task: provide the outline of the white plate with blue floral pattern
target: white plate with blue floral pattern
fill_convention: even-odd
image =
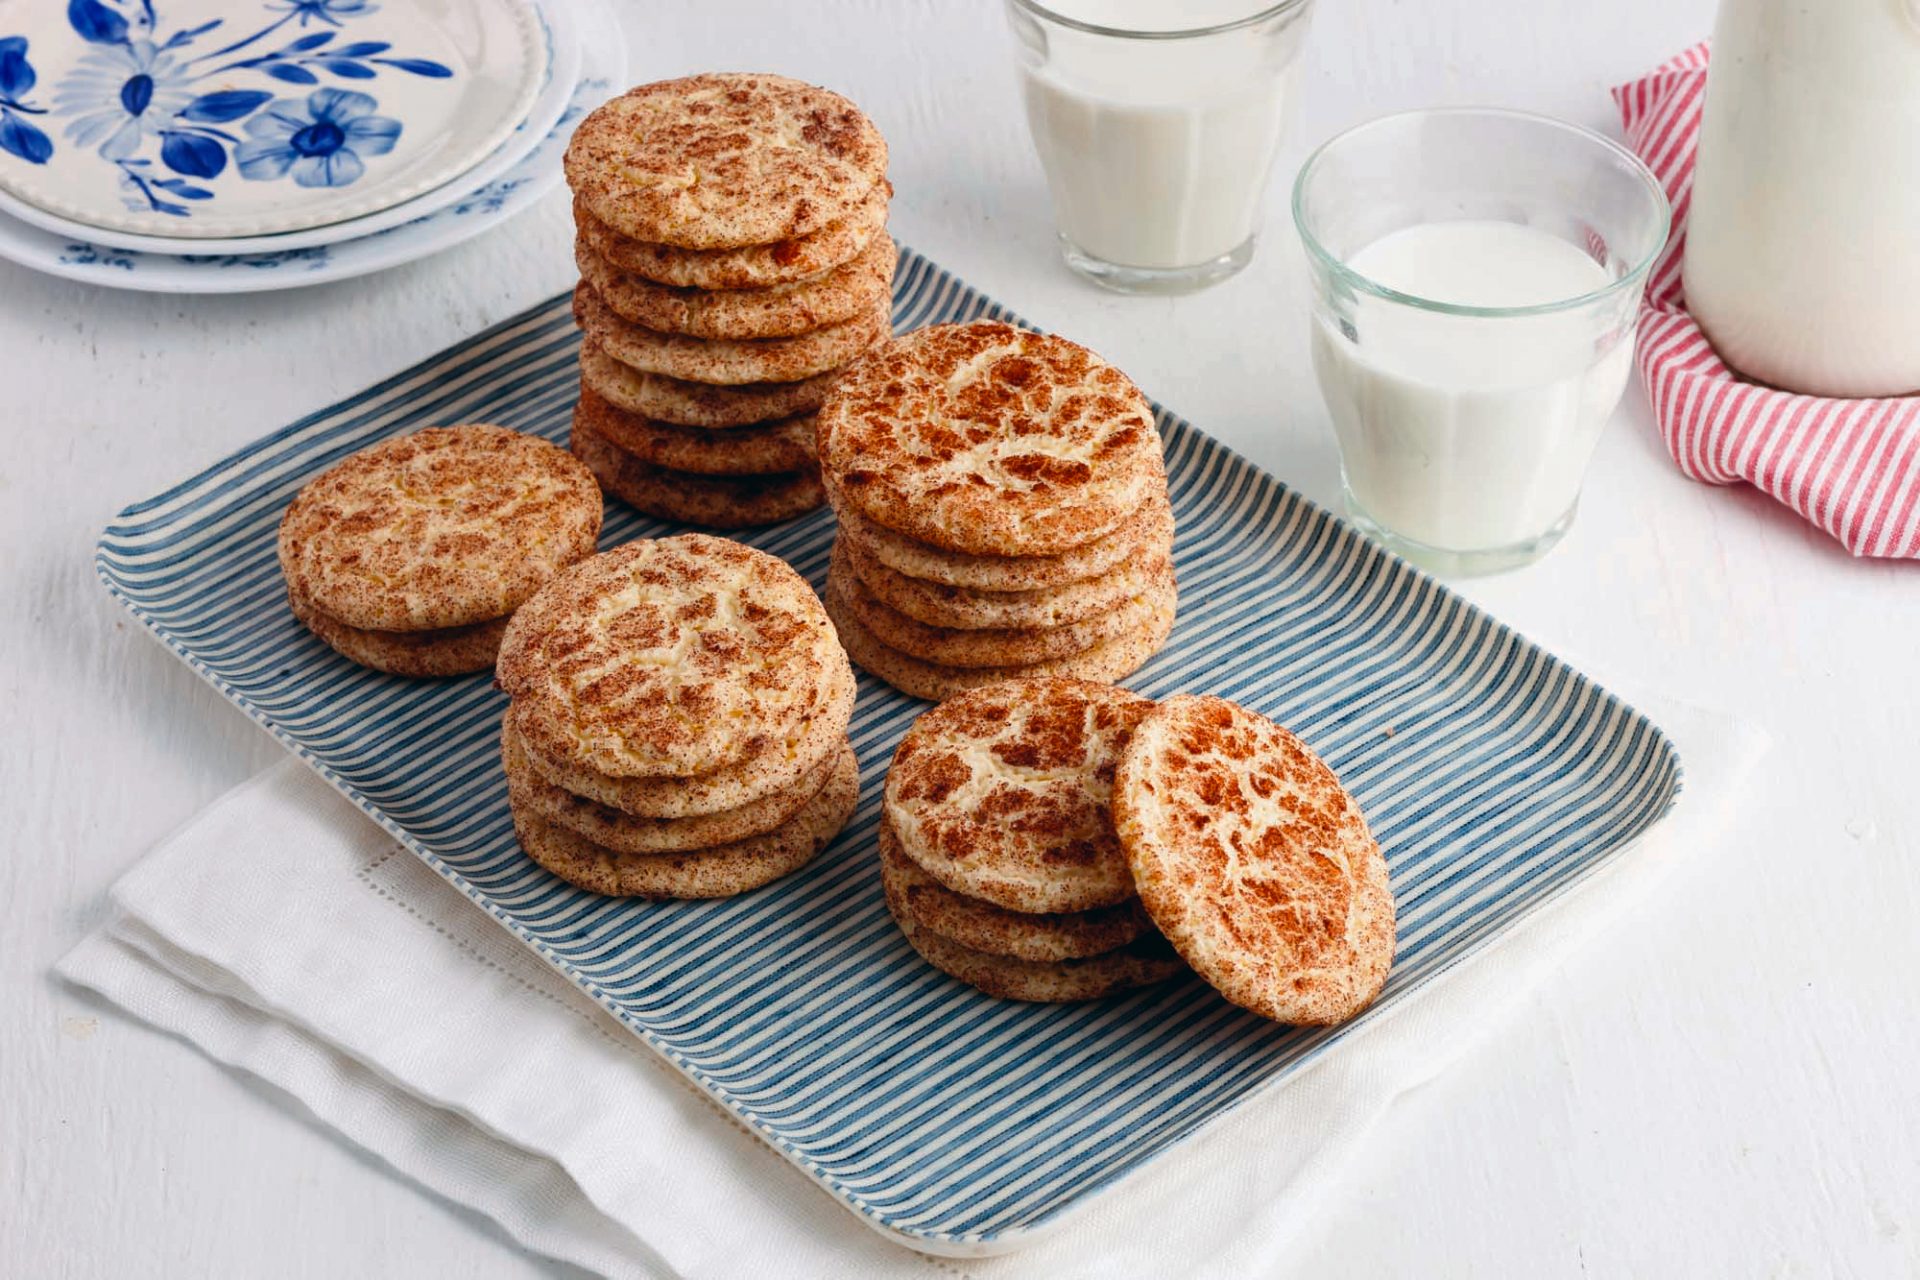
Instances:
[[[340,243],[409,222],[459,202],[516,165],[544,140],[569,106],[582,71],[582,39],[575,16],[580,0],[534,0],[545,47],[545,74],[542,87],[529,113],[500,146],[453,182],[366,216],[293,232],[257,236],[186,239],[93,227],[44,210],[0,188],[0,212],[52,233],[103,248],[199,256],[270,253]]]
[[[31,204],[88,226],[173,238],[240,237],[295,231],[365,216],[449,183],[498,148],[530,111],[546,76],[546,44],[530,0],[459,0],[379,5],[370,0],[28,0],[0,12],[0,187]]]
[[[598,0],[553,0],[555,10],[569,5],[582,49],[580,76],[563,113],[534,149],[503,173],[439,211],[396,227],[342,243],[279,251],[191,257],[116,249],[48,231],[0,214],[0,257],[43,273],[108,288],[177,294],[227,294],[294,288],[353,278],[406,263],[459,244],[501,224],[555,188],[561,180],[561,158],[576,121],[627,84],[626,40],[614,15]]]

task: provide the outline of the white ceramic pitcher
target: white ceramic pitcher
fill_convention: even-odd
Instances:
[[[1726,362],[1753,379],[1797,391],[1848,398],[1920,392],[1920,0],[1721,0],[1711,55],[1683,272],[1687,306]]]

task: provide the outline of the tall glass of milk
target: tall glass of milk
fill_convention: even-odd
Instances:
[[[1282,138],[1294,61],[1305,30],[1310,0],[1005,0],[1018,47],[1029,123],[1051,194],[1064,258],[1073,269],[1097,283],[1123,292],[1178,293],[1203,288],[1237,273],[1251,259],[1273,161]]]
[[[1595,133],[1545,117],[1491,109],[1443,109],[1390,116],[1358,127],[1328,142],[1304,164],[1294,187],[1294,213],[1314,280],[1313,361],[1338,440],[1347,505],[1359,526],[1407,558],[1444,573],[1481,573],[1528,564],[1551,548],[1572,524],[1587,464],[1627,382],[1644,279],[1667,236],[1670,211],[1658,181],[1632,154]]]

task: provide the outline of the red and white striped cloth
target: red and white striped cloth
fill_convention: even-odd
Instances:
[[[1638,358],[1664,442],[1686,476],[1712,484],[1748,483],[1792,508],[1860,556],[1920,558],[1920,397],[1843,400],[1793,394],[1743,381],[1720,360],[1683,306],[1681,266],[1709,52],[1705,42],[1613,92],[1630,144],[1663,183],[1673,207],[1673,233],[1649,280],[1638,340]]]

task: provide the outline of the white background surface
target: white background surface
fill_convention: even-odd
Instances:
[[[1691,858],[1659,900],[1585,952],[1457,1068],[1403,1100],[1299,1248],[1297,1274],[1915,1276],[1920,1257],[1920,566],[1860,563],[1753,492],[1708,489],[1680,479],[1659,446],[1636,386],[1600,449],[1578,524],[1544,564],[1463,590],[1526,633],[1614,682],[1738,711],[1770,729],[1776,745],[1726,841]],[[116,295],[0,267],[0,706],[0,831],[0,1272],[24,1277],[557,1275],[472,1216],[426,1196],[313,1126],[285,1099],[47,979],[46,968],[101,916],[105,887],[149,845],[280,750],[123,617],[93,579],[90,546],[109,515],[253,439],[569,285],[568,204],[559,194],[504,228],[431,260],[359,282],[229,300]],[[895,234],[1043,325],[1090,343],[1177,410],[1322,502],[1336,492],[1334,448],[1308,368],[1297,250],[1280,195],[1308,147],[1341,126],[1403,106],[1488,102],[1546,111],[1616,131],[1607,89],[1707,33],[1712,0],[1339,0],[1322,4],[1308,42],[1299,106],[1260,253],[1249,272],[1209,294],[1174,301],[1117,299],[1080,284],[1055,263],[1041,177],[1024,134],[1001,15],[989,2],[653,0],[627,17],[636,81],[704,69],[772,69],[834,85],[865,105],[892,142]]]

